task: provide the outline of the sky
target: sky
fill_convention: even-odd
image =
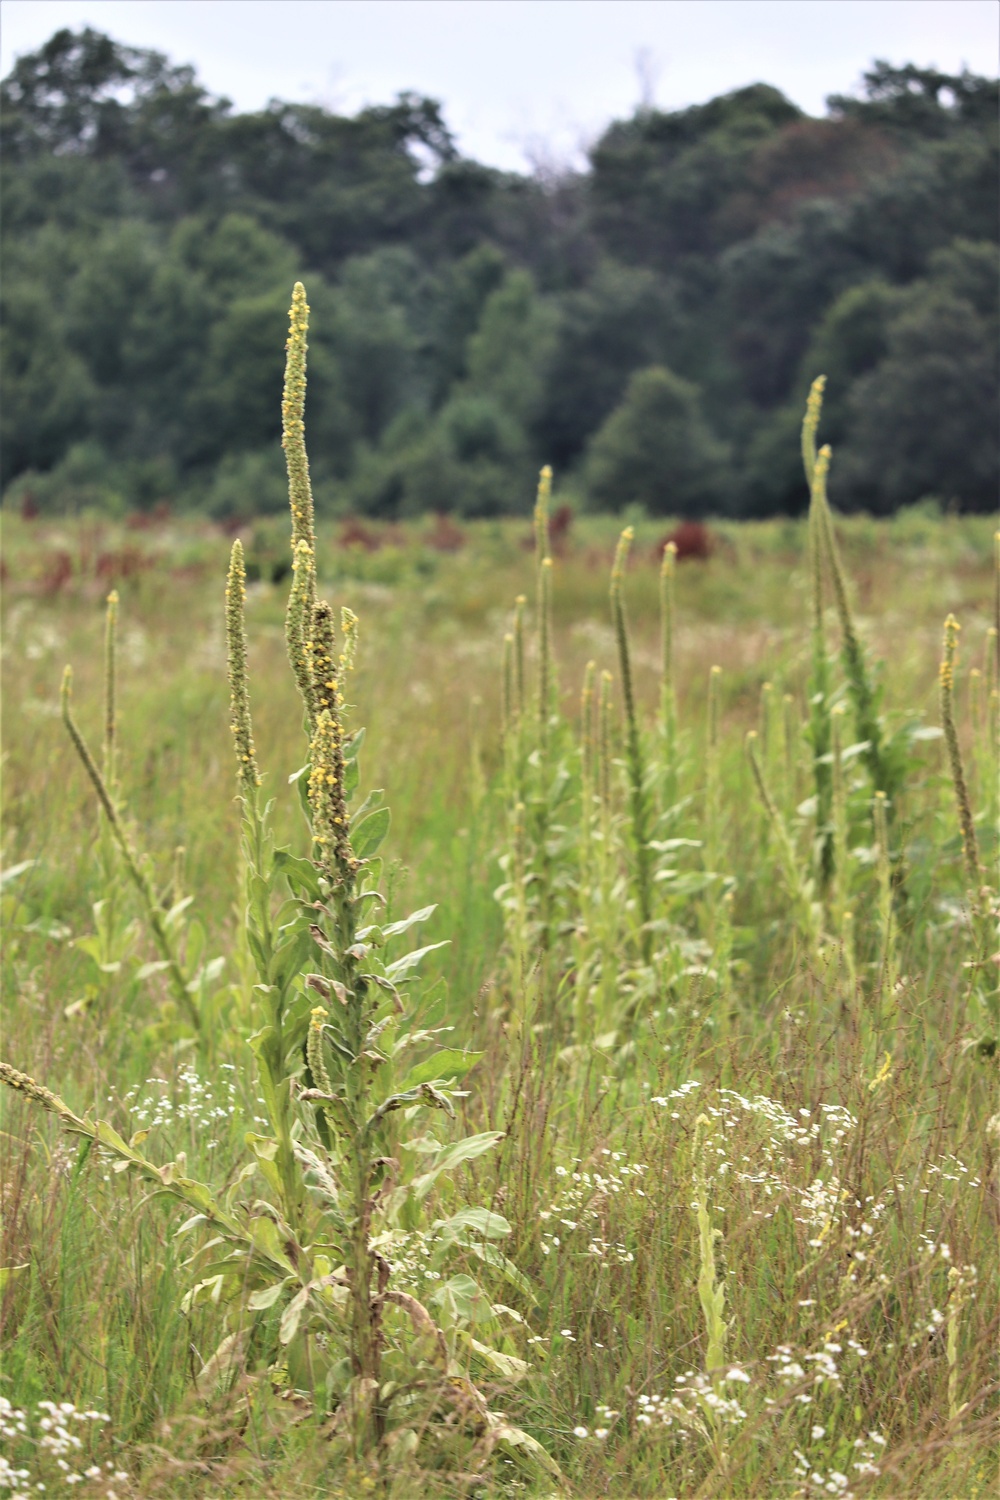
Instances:
[[[39,47],[58,28],[92,26],[127,44],[164,51],[173,62],[193,64],[203,85],[244,111],[262,108],[271,97],[314,103],[351,115],[366,104],[391,102],[404,89],[437,98],[464,154],[507,170],[581,165],[587,148],[611,119],[630,115],[639,102],[674,110],[753,82],[771,82],[810,114],[822,114],[827,94],[853,91],[873,58],[996,76],[1000,68],[1000,7],[995,0],[0,0],[0,72],[6,76],[16,56]]]

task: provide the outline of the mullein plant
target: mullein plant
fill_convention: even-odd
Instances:
[[[895,801],[904,784],[909,767],[912,736],[918,727],[912,721],[890,734],[880,711],[881,692],[859,635],[850,604],[846,576],[840,556],[827,493],[826,481],[832,453],[828,445],[815,452],[815,435],[821,410],[825,376],[813,382],[802,443],[807,473],[813,486],[818,544],[830,582],[841,634],[841,659],[847,696],[853,710],[855,735],[861,759],[869,774],[872,790],[885,792],[890,824],[895,816]]]
[[[268,1128],[247,1134],[247,1164],[218,1189],[188,1177],[184,1159],[159,1164],[142,1150],[148,1130],[126,1138],[107,1121],[76,1113],[60,1098],[8,1063],[0,1063],[0,1080],[56,1114],[64,1128],[88,1139],[188,1212],[178,1232],[198,1235],[185,1311],[207,1298],[226,1307],[227,1333],[197,1380],[203,1396],[259,1365],[258,1379],[294,1388],[311,1401],[358,1460],[419,1468],[424,1449],[468,1473],[484,1468],[496,1448],[558,1479],[558,1469],[536,1440],[491,1411],[473,1379],[476,1367],[508,1383],[528,1373],[514,1349],[512,1315],[467,1274],[443,1275],[441,1269],[455,1253],[507,1281],[529,1305],[532,1289],[498,1247],[510,1228],[501,1214],[470,1206],[430,1219],[428,1204],[444,1205],[449,1173],[494,1147],[502,1133],[492,1131],[448,1142],[413,1133],[415,1119],[429,1109],[453,1120],[456,1083],[480,1055],[444,1048],[410,1064],[409,1051],[434,1037],[408,1024],[403,997],[431,943],[390,959],[391,944],[432,915],[433,906],[386,923],[377,851],[389,828],[389,814],[375,791],[352,814],[363,729],[347,733],[343,686],[357,643],[357,620],[343,610],[338,650],[332,608],[316,596],[315,545],[303,422],[308,308],[299,283],[293,297],[285,387],[284,442],[289,474],[295,568],[287,618],[289,657],[303,699],[310,760],[294,778],[309,825],[308,854],[274,846],[253,737],[244,617],[245,573],[241,543],[233,544],[225,600],[233,742],[242,811],[245,937],[258,979],[252,990],[256,1028],[248,1038]],[[418,1229],[426,1260],[424,1279],[401,1286],[394,1254]],[[102,778],[80,738],[78,748],[131,869],[137,866]]]
[[[524,595],[516,599],[512,632],[505,641],[502,687],[505,838],[499,862],[506,879],[495,894],[504,912],[509,962],[508,1020],[511,1040],[516,1049],[528,1023],[564,1031],[567,1018],[556,1002],[572,965],[565,939],[572,930],[570,909],[577,880],[577,829],[573,809],[578,783],[567,725],[559,710],[552,636],[553,566],[549,542],[549,504],[553,474],[547,466],[540,473],[534,516],[536,590],[534,639],[536,678],[534,694],[528,691]]]
[[[968,911],[975,955],[971,963],[974,976],[970,994],[978,1012],[972,1019],[982,1033],[975,1043],[982,1052],[992,1055],[997,1047],[997,1029],[1000,1022],[1000,998],[997,987],[995,950],[997,942],[998,895],[987,882],[980,858],[979,843],[955,716],[954,703],[955,665],[960,624],[950,613],[944,624],[942,658],[939,671],[939,692],[940,712],[960,831]]]
[[[611,615],[616,644],[624,715],[625,765],[628,794],[629,851],[632,867],[632,888],[638,931],[638,945],[643,965],[648,968],[653,961],[653,895],[654,855],[651,845],[654,818],[648,771],[646,749],[641,731],[633,681],[629,636],[624,597],[625,570],[634,534],[632,527],[626,527],[619,538],[611,575],[610,594]]]
[[[674,666],[675,587],[677,544],[668,540],[664,547],[660,571],[661,675],[660,706],[660,730],[662,743],[663,775],[663,808],[670,809],[676,804],[678,792],[677,743],[677,705]]]
[[[816,865],[819,887],[825,892],[833,872],[833,847],[831,823],[832,783],[830,760],[831,736],[830,722],[831,700],[830,666],[825,639],[823,575],[823,516],[829,449],[816,452],[816,434],[819,423],[825,377],[818,377],[811,389],[802,428],[802,456],[810,497],[808,524],[811,618],[811,664],[808,684],[809,718],[808,734],[812,752],[815,805],[815,829]]]

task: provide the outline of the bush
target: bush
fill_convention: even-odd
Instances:
[[[725,507],[726,450],[711,434],[701,412],[698,388],[663,367],[651,367],[631,377],[624,399],[599,430],[590,446],[584,476],[589,497],[594,506],[618,510],[631,503],[642,504],[651,514],[705,514]]]

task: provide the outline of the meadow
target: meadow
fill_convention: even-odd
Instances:
[[[544,478],[534,522],[295,523],[295,571],[284,519],[221,527],[166,515],[136,526],[93,519],[5,518],[3,623],[4,763],[2,1246],[1,1488],[13,1495],[147,1496],[490,1495],[977,1497],[997,1488],[997,684],[993,521],[920,506],[883,521],[829,514],[816,471],[809,519],[716,525],[708,558],[662,558],[666,523],[593,516],[553,529]],[[311,610],[310,586],[344,615],[327,674],[315,666],[333,618]],[[69,713],[94,753],[91,776],[60,719]],[[954,664],[940,669],[948,613],[962,626]],[[250,731],[239,656],[244,617],[248,648]],[[97,802],[104,785],[127,857]],[[353,791],[352,844],[336,820]],[[72,700],[59,701],[63,664],[72,663]]]

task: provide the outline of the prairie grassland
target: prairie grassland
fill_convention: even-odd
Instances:
[[[362,789],[384,787],[393,818],[383,880],[391,918],[436,902],[420,941],[451,941],[425,958],[406,1024],[453,1028],[447,1045],[482,1053],[455,1100],[464,1130],[506,1134],[430,1199],[439,1214],[484,1201],[509,1225],[503,1252],[529,1286],[512,1284],[459,1244],[446,1272],[472,1271],[494,1300],[496,1359],[466,1364],[485,1400],[545,1448],[561,1474],[452,1421],[457,1445],[416,1437],[385,1447],[378,1466],[343,1445],[333,1397],[250,1342],[218,1382],[211,1366],[241,1293],[222,1279],[187,1301],[195,1249],[171,1205],[14,1092],[3,1096],[2,1429],[7,1490],[90,1495],[555,1494],[637,1496],[988,1496],[997,1486],[997,1117],[995,1032],[996,750],[987,631],[993,620],[992,523],[915,511],[888,521],[836,519],[857,629],[872,660],[883,661],[885,732],[911,725],[884,848],[879,846],[866,753],[856,749],[828,603],[829,701],[844,700],[837,879],[824,890],[810,716],[810,573],[805,522],[718,526],[713,557],[677,565],[674,610],[675,753],[663,770],[658,543],[666,528],[641,521],[624,582],[650,835],[652,923],[638,931],[635,831],[619,689],[622,669],[606,601],[617,523],[580,520],[551,568],[554,685],[541,741],[522,739],[538,671],[534,565],[527,522],[472,524],[455,552],[435,551],[428,522],[394,529],[377,550],[341,545],[338,526],[318,528],[318,590],[362,621],[349,723],[367,726]],[[138,532],[94,521],[7,522],[4,551],[4,1059],[128,1137],[146,1128],[155,1162],[184,1160],[192,1178],[231,1186],[242,1167],[245,1135],[266,1125],[244,1023],[249,975],[240,899],[240,819],[229,739],[223,599],[229,540],[205,524],[173,520]],[[101,745],[104,599],[112,583],[120,594],[117,775],[129,825],[165,910],[194,895],[177,920],[188,950],[214,959],[211,1022],[200,1040],[185,1029],[58,712],[59,673],[72,662],[75,716],[94,747]],[[310,851],[289,777],[303,762],[302,712],[285,655],[287,523],[267,520],[244,527],[254,736],[279,843]],[[941,627],[950,611],[963,625],[953,701],[988,896],[972,888],[965,869],[952,774],[938,727]],[[442,1277],[431,1231],[399,1231],[386,1250],[396,1283],[429,1302]],[[501,660],[515,595],[528,594],[524,708],[501,725]],[[613,674],[605,750],[579,726],[581,683],[589,660]],[[761,805],[743,738],[752,729],[780,826]],[[717,726],[709,732],[709,681],[714,666]]]

